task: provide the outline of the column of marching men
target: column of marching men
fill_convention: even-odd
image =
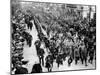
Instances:
[[[49,37],[45,36],[39,27],[36,27],[38,32],[38,38],[34,44],[36,48],[38,59],[39,57],[39,63],[38,63],[34,65],[33,66],[31,73],[38,73],[43,72],[42,67],[43,67],[47,68],[48,72],[51,72],[53,67],[53,63],[56,62],[59,69],[60,64],[61,65],[63,65],[63,62],[67,60],[65,59],[68,58],[68,60],[67,62],[70,67],[74,60],[75,61],[75,65],[78,65],[78,63],[80,60],[82,64],[86,66],[88,66],[87,62],[93,64],[93,60],[95,60],[96,41],[96,35],[95,30],[96,32],[94,20],[92,22],[88,23],[86,27],[84,25],[84,27],[77,25],[71,25],[69,24],[67,28],[68,30],[66,32],[60,31],[62,32],[51,33],[54,35],[50,37]],[[29,29],[31,31],[33,26],[32,21],[35,21],[34,19],[38,19],[31,15],[24,14],[20,12],[21,13],[17,15],[12,17],[11,21],[12,29],[12,49],[12,70],[16,69],[15,70],[15,74],[27,74],[28,72],[27,68],[24,68],[23,65],[25,65],[29,62],[21,60],[24,59],[22,55],[23,55],[23,48],[25,43],[25,41],[30,48],[32,44],[32,39],[34,39],[30,33],[25,30]],[[44,48],[41,48],[42,43],[43,43],[48,54],[44,59],[45,53]],[[34,22],[34,24],[40,26],[35,22]],[[51,34],[47,35],[49,36]],[[89,27],[88,25],[89,23]],[[53,32],[55,32],[54,30]],[[67,65],[66,66],[67,68]]]

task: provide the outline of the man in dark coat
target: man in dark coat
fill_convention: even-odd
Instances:
[[[48,72],[51,72],[52,71],[53,63],[53,59],[52,55],[48,55],[45,60],[46,60],[46,66],[45,66],[48,70]]]
[[[24,67],[21,66],[23,65],[22,62],[18,61],[16,63],[15,69],[16,68],[15,74],[28,74],[28,69]]]
[[[16,74],[28,74],[28,72],[27,68],[21,67],[17,67],[15,73]]]
[[[32,69],[31,73],[41,73],[42,72],[42,68],[40,64],[34,64]]]
[[[63,64],[63,59],[61,54],[59,54],[56,59],[56,62],[59,68],[60,63],[62,66]]]
[[[37,40],[35,43],[36,48],[38,57],[39,57],[40,65],[42,60],[42,64],[44,67],[44,52],[45,54],[44,49],[40,48],[41,44],[40,40]]]
[[[41,48],[38,50],[38,54],[37,52],[39,59],[41,65],[41,61],[43,66],[44,66],[44,53],[45,53],[43,49]]]

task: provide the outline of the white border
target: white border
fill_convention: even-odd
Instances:
[[[0,61],[1,59],[0,64],[0,75],[9,75],[10,73],[10,0],[0,0],[0,36],[1,34],[0,39],[0,51],[1,49],[0,54]],[[89,75],[99,75],[100,69],[100,53],[99,55],[100,51],[99,49],[100,41],[99,43],[100,39],[99,41],[100,37],[100,33],[99,35],[100,31],[99,32],[100,28],[99,30],[100,26],[100,21],[99,23],[100,17],[100,0],[27,0],[29,1],[33,1],[48,2],[62,3],[77,4],[81,4],[92,5],[96,5],[97,9],[97,67],[96,65],[97,69],[98,70],[92,70],[76,71],[61,72],[51,73],[43,73],[40,75],[46,75],[46,74],[50,75],[54,74],[52,75],[67,75],[65,74],[73,75],[77,74],[78,75],[86,75],[84,74]]]

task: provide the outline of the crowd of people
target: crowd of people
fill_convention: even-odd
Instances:
[[[12,36],[11,41],[11,49],[12,55],[11,53],[12,60],[11,58],[12,64],[12,69],[11,67],[12,71],[15,69],[16,69],[15,74],[17,74],[24,73],[22,74],[27,73],[28,73],[28,70],[25,68],[21,66],[24,65],[28,63],[28,61],[23,61],[24,57],[23,56],[23,51],[25,43],[26,41],[26,43],[30,48],[32,44],[32,35],[30,35],[30,33],[26,31],[27,27],[29,30],[29,27],[31,31],[31,27],[32,28],[30,24],[32,23],[29,21],[27,20],[29,20],[27,16],[26,18],[27,14],[26,16],[21,13],[21,11],[18,11],[17,14],[12,16],[11,21],[11,30],[12,28],[11,34],[11,38]]]
[[[45,31],[50,34],[47,35],[47,36],[42,32],[40,23],[37,22],[38,18],[34,15],[31,15],[25,14],[18,10],[17,15],[12,16],[11,20],[12,34],[11,32],[12,39],[11,44],[12,42],[12,61],[12,70],[16,69],[15,72],[15,74],[27,74],[28,72],[27,68],[24,68],[23,65],[25,65],[29,62],[27,61],[23,61],[24,57],[23,56],[23,50],[25,42],[26,42],[29,47],[33,46],[32,45],[32,39],[34,39],[30,33],[26,31],[28,30],[26,29],[32,30],[33,24],[32,22],[33,20],[36,27],[38,34],[38,38],[35,42],[34,44],[36,48],[38,59],[39,57],[39,63],[34,65],[33,66],[31,74],[32,73],[38,73],[43,72],[42,70],[42,66],[47,68],[48,72],[51,72],[53,67],[53,63],[56,62],[59,69],[60,64],[61,65],[63,65],[63,62],[67,60],[65,59],[68,58],[68,60],[67,62],[70,67],[74,60],[76,66],[80,60],[82,64],[86,66],[88,66],[87,62],[88,63],[92,63],[91,64],[95,63],[92,61],[96,60],[96,12],[94,15],[93,19],[88,20],[88,18],[82,18],[79,20],[74,22],[68,22],[64,20],[55,20],[56,24],[57,24],[62,27],[57,30],[55,27],[55,29],[51,28],[51,29],[49,32]],[[45,58],[45,53],[44,48],[41,48],[42,43],[44,43],[45,48],[48,54]]]
[[[72,25],[70,24],[68,25],[66,33],[65,31],[58,32],[57,31],[56,34],[54,30],[53,35],[51,38],[47,38],[46,36],[41,33],[38,34],[43,36],[39,37],[39,40],[36,41],[36,49],[40,59],[40,62],[42,59],[42,63],[44,63],[43,61],[44,57],[44,53],[43,49],[40,48],[41,42],[44,42],[45,44],[46,50],[47,48],[48,54],[46,58],[45,57],[46,63],[45,67],[46,67],[50,73],[51,70],[52,72],[53,63],[55,60],[59,68],[59,65],[63,65],[63,62],[67,60],[65,59],[68,58],[68,66],[71,66],[71,64],[74,60],[75,61],[75,65],[77,65],[80,60],[82,64],[86,66],[88,66],[87,62],[92,64],[96,62],[92,62],[96,59],[96,27],[95,18],[96,14],[94,14],[94,18],[89,22],[87,22],[86,18],[85,18],[81,20],[81,24],[83,24],[82,26],[78,23]],[[41,62],[40,63],[41,65]]]

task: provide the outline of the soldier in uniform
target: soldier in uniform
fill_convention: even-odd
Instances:
[[[63,55],[59,54],[56,59],[57,66],[59,67],[60,64],[63,64],[63,61],[62,56]]]
[[[38,52],[38,55],[40,63],[40,65],[42,61],[42,66],[44,66],[44,53],[45,53],[43,49],[41,47]]]
[[[41,44],[40,40],[37,40],[35,43],[36,48],[38,57],[39,57],[40,65],[42,60],[42,64],[44,67],[44,52],[45,54],[44,49],[40,48]]]
[[[46,60],[46,66],[45,66],[48,70],[48,72],[51,72],[52,71],[53,63],[53,59],[52,55],[48,55],[45,60]]]

